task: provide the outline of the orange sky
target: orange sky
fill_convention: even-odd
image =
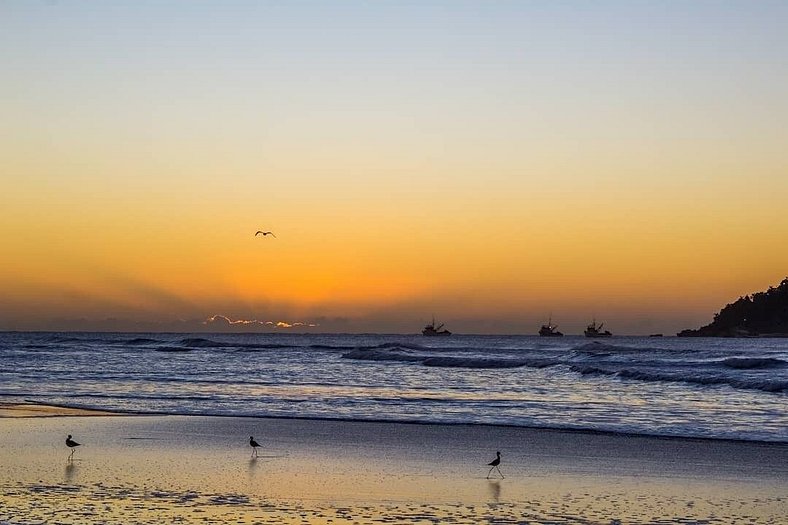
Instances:
[[[650,6],[603,4],[593,13],[561,6],[463,4],[468,8],[445,11],[445,4],[321,7],[219,4],[174,14],[171,7],[93,6],[4,3],[0,20],[0,67],[10,75],[0,86],[0,154],[2,175],[0,329],[200,329],[208,317],[314,324],[317,331],[415,332],[434,314],[457,332],[534,333],[550,313],[565,332],[577,332],[595,315],[617,333],[671,332],[705,323],[726,303],[779,282],[788,274],[788,152],[788,101],[788,39],[777,22],[786,9],[778,5],[687,6],[681,16]],[[258,228],[274,230],[278,238],[252,236]]]

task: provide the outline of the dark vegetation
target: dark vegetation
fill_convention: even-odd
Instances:
[[[713,322],[696,330],[687,329],[676,335],[686,337],[734,337],[777,336],[788,337],[788,277],[776,287],[770,287],[767,291],[745,296],[726,306],[714,316]]]

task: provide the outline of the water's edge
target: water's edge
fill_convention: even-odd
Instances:
[[[506,428],[563,433],[651,439],[692,442],[734,443],[758,446],[788,446],[788,440],[763,440],[740,438],[689,436],[670,434],[642,433],[574,427],[521,425],[501,423],[433,421],[377,418],[350,418],[334,417],[267,415],[178,412],[132,411],[108,409],[97,406],[88,406],[76,404],[50,403],[42,403],[32,399],[23,399],[24,404],[38,406],[111,412],[120,416],[154,417],[223,418],[232,419],[237,418],[246,419],[343,422],[353,424],[385,424],[427,426],[458,427]],[[68,417],[108,417],[86,414]],[[46,417],[64,417],[54,415]],[[40,416],[28,416],[34,418]]]

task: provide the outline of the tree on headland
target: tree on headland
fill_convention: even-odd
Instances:
[[[696,330],[687,329],[676,335],[687,337],[736,337],[776,335],[788,337],[788,278],[786,278],[776,287],[770,287],[767,291],[741,297],[734,302],[727,305],[715,315],[713,322]]]

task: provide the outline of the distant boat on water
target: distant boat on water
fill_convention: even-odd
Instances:
[[[447,336],[451,335],[451,332],[443,328],[444,324],[442,323],[436,326],[434,316],[432,322],[424,327],[421,333],[425,336]]]
[[[550,318],[546,325],[542,325],[539,331],[539,335],[545,337],[560,337],[564,335],[563,333],[557,330],[557,325],[553,325]]]
[[[607,330],[603,331],[602,330],[604,323],[596,324],[594,319],[591,324],[589,324],[584,332],[584,336],[592,338],[599,338],[610,337],[614,334]]]

